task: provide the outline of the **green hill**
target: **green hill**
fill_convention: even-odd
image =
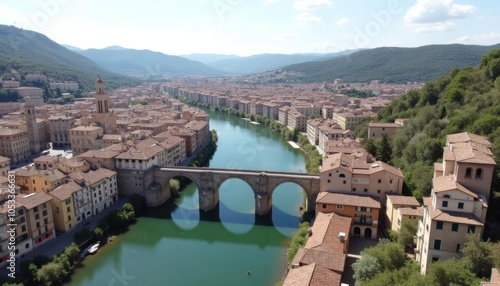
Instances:
[[[0,74],[7,72],[14,68],[22,75],[30,73],[41,73],[58,80],[70,80],[78,82],[84,90],[93,90],[95,87],[95,80],[98,74],[105,80],[108,88],[115,88],[121,86],[138,84],[138,81],[112,72],[104,69],[87,58],[72,51],[58,44],[42,34],[36,32],[20,29],[12,26],[0,25]]]
[[[392,122],[397,118],[408,118],[408,123],[385,143],[380,139],[373,141],[369,138],[363,141],[365,148],[376,154],[388,154],[386,161],[404,170],[406,188],[418,197],[429,195],[432,187],[433,163],[441,159],[446,135],[454,133],[469,132],[486,136],[492,144],[492,149],[497,165],[492,188],[497,198],[490,199],[490,214],[500,215],[500,207],[492,208],[492,205],[500,206],[500,174],[499,170],[500,164],[500,50],[493,50],[486,54],[482,59],[479,66],[472,68],[455,69],[448,75],[444,76],[433,82],[428,82],[420,90],[411,91],[400,98],[392,101],[390,105],[379,111],[376,119],[381,122]],[[366,135],[366,125],[356,130],[360,134]]]
[[[186,59],[182,57],[167,55],[159,52],[155,52],[148,50],[135,50],[114,46],[102,49],[90,49],[76,52],[93,61],[103,67],[121,74],[138,76],[142,77],[157,76],[175,76],[198,75],[217,75],[224,74],[224,72],[213,68],[196,61]]]
[[[304,63],[291,65],[283,68],[284,71],[300,73],[289,80],[304,82],[330,82],[339,77],[346,82],[368,82],[372,80],[379,80],[392,83],[423,82],[433,80],[448,73],[454,68],[460,68],[477,65],[484,54],[493,49],[500,48],[500,44],[493,46],[481,46],[453,44],[449,45],[432,45],[415,48],[399,48],[387,47],[358,51],[348,56],[322,61]]]
[[[355,52],[353,51],[343,51],[345,52],[326,54],[261,54],[244,57],[237,57],[228,59],[224,59],[209,63],[209,66],[235,74],[249,74],[263,72],[281,68],[282,67],[294,64],[313,61],[317,61],[345,56]]]

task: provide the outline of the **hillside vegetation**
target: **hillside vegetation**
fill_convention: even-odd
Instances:
[[[444,76],[433,82],[426,83],[422,89],[411,91],[400,98],[392,101],[390,105],[378,112],[377,120],[381,122],[392,122],[397,118],[409,118],[408,123],[390,138],[379,139],[374,142],[370,139],[364,139],[364,144],[366,148],[376,152],[388,154],[385,159],[394,165],[403,169],[407,188],[418,197],[429,195],[432,187],[433,163],[441,159],[445,142],[445,136],[452,133],[469,132],[485,136],[490,140],[497,165],[496,176],[493,181],[493,188],[497,197],[500,184],[500,178],[498,170],[500,163],[500,50],[494,50],[489,52],[482,58],[478,67],[472,68],[455,69],[448,75]],[[492,203],[498,205],[499,198],[490,201],[490,213],[498,212],[498,208],[492,208]],[[357,131],[366,134],[366,122],[364,126],[360,126]]]
[[[89,91],[95,88],[95,80],[98,74],[106,81],[107,87],[112,88],[127,85],[137,85],[138,81],[117,74],[104,69],[85,57],[73,52],[51,40],[44,35],[36,32],[21,29],[11,26],[0,25],[0,74],[7,73],[12,69],[15,69],[23,76],[29,73],[41,73],[57,80],[66,81],[75,81],[79,83],[83,89]]]
[[[451,45],[432,45],[415,48],[403,48],[385,47],[359,51],[347,56],[328,60],[295,64],[283,68],[283,71],[299,73],[299,75],[289,78],[289,80],[299,82],[330,82],[337,78],[341,78],[344,82],[368,82],[372,80],[379,80],[392,83],[421,82],[430,81],[447,74],[454,68],[462,68],[468,66],[476,66],[484,54],[493,49],[500,48],[500,45],[490,46],[481,46],[453,44]]]

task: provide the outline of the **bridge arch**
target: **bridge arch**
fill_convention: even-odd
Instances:
[[[226,182],[229,180],[236,179],[237,179],[246,183],[250,188],[255,195],[256,191],[254,188],[253,182],[243,176],[233,175],[228,174],[226,175],[220,175],[215,178],[214,179],[214,186],[218,189]]]
[[[226,230],[234,234],[243,234],[248,232],[253,228],[256,221],[255,214],[254,193],[251,185],[246,181],[237,177],[224,179],[218,187],[219,199],[219,220]]]

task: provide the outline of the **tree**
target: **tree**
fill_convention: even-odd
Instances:
[[[99,240],[101,240],[104,234],[103,230],[101,228],[97,227],[95,228],[94,229],[94,233],[95,237]]]
[[[362,145],[367,152],[372,155],[376,155],[377,153],[377,147],[374,142],[374,140],[370,138],[367,138],[362,140]]]
[[[70,263],[72,265],[76,262],[81,251],[80,250],[78,246],[73,242],[69,245],[69,246],[65,248],[64,253],[67,256]]]
[[[376,258],[367,254],[363,254],[362,257],[352,264],[352,267],[354,271],[353,277],[356,281],[356,285],[359,285],[375,277],[379,273],[380,273],[382,268],[380,264]]]
[[[490,277],[491,273],[491,269],[494,265],[494,261],[492,255],[492,246],[490,242],[486,241],[482,241],[479,234],[467,234],[467,241],[461,251],[464,255],[463,260],[465,267],[475,274],[478,277],[484,277],[482,278]]]
[[[418,220],[416,219],[407,219],[402,221],[402,223],[398,238],[398,243],[404,247],[409,244],[413,244],[413,236],[415,236],[417,231],[418,225]]]
[[[397,243],[386,240],[381,240],[378,244],[372,247],[368,248],[363,251],[362,255],[368,255],[376,258],[381,267],[381,271],[398,269],[404,266],[406,258],[403,247]]]
[[[48,286],[55,285],[62,281],[62,280],[67,274],[62,264],[54,262],[48,262],[50,263],[46,264],[39,269],[38,270],[36,274],[36,281],[37,281],[42,285],[46,285]]]
[[[474,285],[479,285],[479,280],[475,275],[467,269],[464,269],[464,265],[458,260],[454,258],[450,259],[442,260],[432,263],[429,268],[426,278],[427,285],[445,286],[454,285],[461,285],[465,286]]]
[[[378,160],[388,163],[390,160],[392,151],[389,137],[388,136],[384,134],[379,142],[378,142],[376,155]]]
[[[404,267],[393,271],[389,271],[387,270],[383,272],[378,274],[372,279],[364,283],[363,282],[363,286],[385,286],[389,285],[408,286],[418,286],[425,285],[425,277],[420,274],[419,269],[419,265],[413,261],[407,261]]]

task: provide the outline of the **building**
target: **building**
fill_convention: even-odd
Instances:
[[[403,126],[397,123],[374,123],[372,122],[368,124],[368,138],[371,139],[377,139],[382,137],[383,135],[390,136],[394,135],[398,129],[402,127]]]
[[[8,158],[3,156],[0,156],[0,176],[5,177],[7,177],[10,170],[10,164],[11,160]]]
[[[73,180],[82,187],[82,190],[75,192],[75,215],[77,223],[91,216],[101,212],[112,205],[112,204],[118,200],[117,173],[114,171],[103,168],[101,168],[94,171],[90,171],[86,173],[80,172],[76,172],[69,175],[71,180]],[[88,208],[91,204],[91,212],[90,214]],[[91,203],[89,206],[88,202],[90,198]]]
[[[423,215],[423,208],[420,207],[420,205],[414,196],[386,195],[386,228],[390,229],[394,231],[399,231],[401,227],[403,221],[409,219],[420,219]]]
[[[110,111],[110,99],[109,95],[105,92],[104,88],[104,84],[99,76],[96,82],[95,103],[95,110],[93,114],[93,122],[102,127],[104,133],[111,134],[116,133],[117,128],[116,121],[117,118],[113,111]]]
[[[16,198],[23,207],[27,223],[28,236],[32,241],[33,249],[35,249],[56,238],[52,212],[51,197],[44,192],[38,192],[25,195],[18,195]],[[21,248],[29,248],[27,244],[20,247]]]
[[[80,126],[70,129],[70,139],[72,150],[74,154],[80,154],[90,150],[99,149],[99,139],[103,139],[104,131],[102,127],[91,125],[86,126]]]
[[[316,214],[321,213],[329,213],[333,212],[341,216],[352,218],[353,224],[349,232],[349,235],[357,237],[361,237],[373,239],[377,239],[377,229],[378,231],[381,204],[378,198],[365,195],[355,195],[338,193],[320,192],[316,200]]]
[[[75,209],[74,204],[73,194],[81,190],[81,186],[74,182],[71,181],[58,187],[48,193],[52,198],[51,202],[52,204],[52,210],[54,221],[55,229],[60,232],[66,232],[70,230],[76,226],[75,219]]]
[[[19,95],[25,99],[29,98],[35,106],[40,106],[44,104],[43,97],[43,91],[41,88],[33,87],[19,87],[15,89],[18,93]]]
[[[70,142],[71,137],[70,132],[72,126],[75,120],[72,116],[64,115],[53,115],[48,118],[48,122],[49,126],[51,142],[53,147],[62,147],[62,148],[71,146],[71,140]]]
[[[332,118],[336,123],[340,125],[342,129],[347,130],[353,130],[366,119],[370,118],[375,116],[375,114],[371,112],[355,113],[357,114],[345,112],[346,113],[339,113],[335,112]]]
[[[301,132],[305,132],[306,131],[307,123],[307,117],[298,111],[296,110],[291,110],[288,114],[288,119],[287,124],[288,128],[292,130],[297,129]]]
[[[16,185],[20,187],[23,193],[48,192],[65,183],[66,175],[57,169],[49,170],[38,170],[34,168],[21,168],[15,170],[16,181]]]
[[[320,286],[327,285],[341,285],[342,275],[344,271],[347,252],[350,238],[348,234],[352,225],[352,219],[349,217],[345,217],[332,213],[318,213],[312,226],[309,232],[310,235],[305,246],[298,250],[292,263],[292,267],[289,271],[286,277],[283,285],[316,285]]]
[[[21,103],[19,102],[0,102],[0,116],[4,116],[9,114],[10,113],[18,111],[21,109]]]
[[[493,174],[494,162],[490,143],[485,137],[465,132],[447,135],[443,156],[443,162],[434,164],[435,169],[431,197],[424,198],[424,211],[423,216],[419,221],[417,236],[416,259],[420,265],[422,274],[426,273],[431,262],[458,256],[467,239],[466,233],[478,233],[482,235],[487,211]]]
[[[27,160],[29,157],[31,152],[30,151],[29,140],[27,131],[17,129],[5,128],[0,128],[0,155],[10,158],[11,162],[15,164]]]
[[[101,149],[99,150],[90,150],[83,153],[76,157],[83,159],[90,164],[90,167],[94,170],[101,168],[105,168],[111,170],[115,170],[115,162],[114,158],[121,153],[118,151],[106,149]]]
[[[402,194],[402,189],[404,177],[400,170],[381,161],[377,161],[373,163],[369,163],[354,156],[341,153],[331,155],[324,159],[320,175],[320,190],[323,191],[370,195],[377,198],[382,204],[385,200],[386,194]]]
[[[26,119],[27,130],[28,132],[29,144],[31,149],[31,153],[36,154],[40,153],[42,149],[40,140],[40,136],[36,120],[35,110],[35,106],[32,101],[27,97],[24,107],[24,111]]]

